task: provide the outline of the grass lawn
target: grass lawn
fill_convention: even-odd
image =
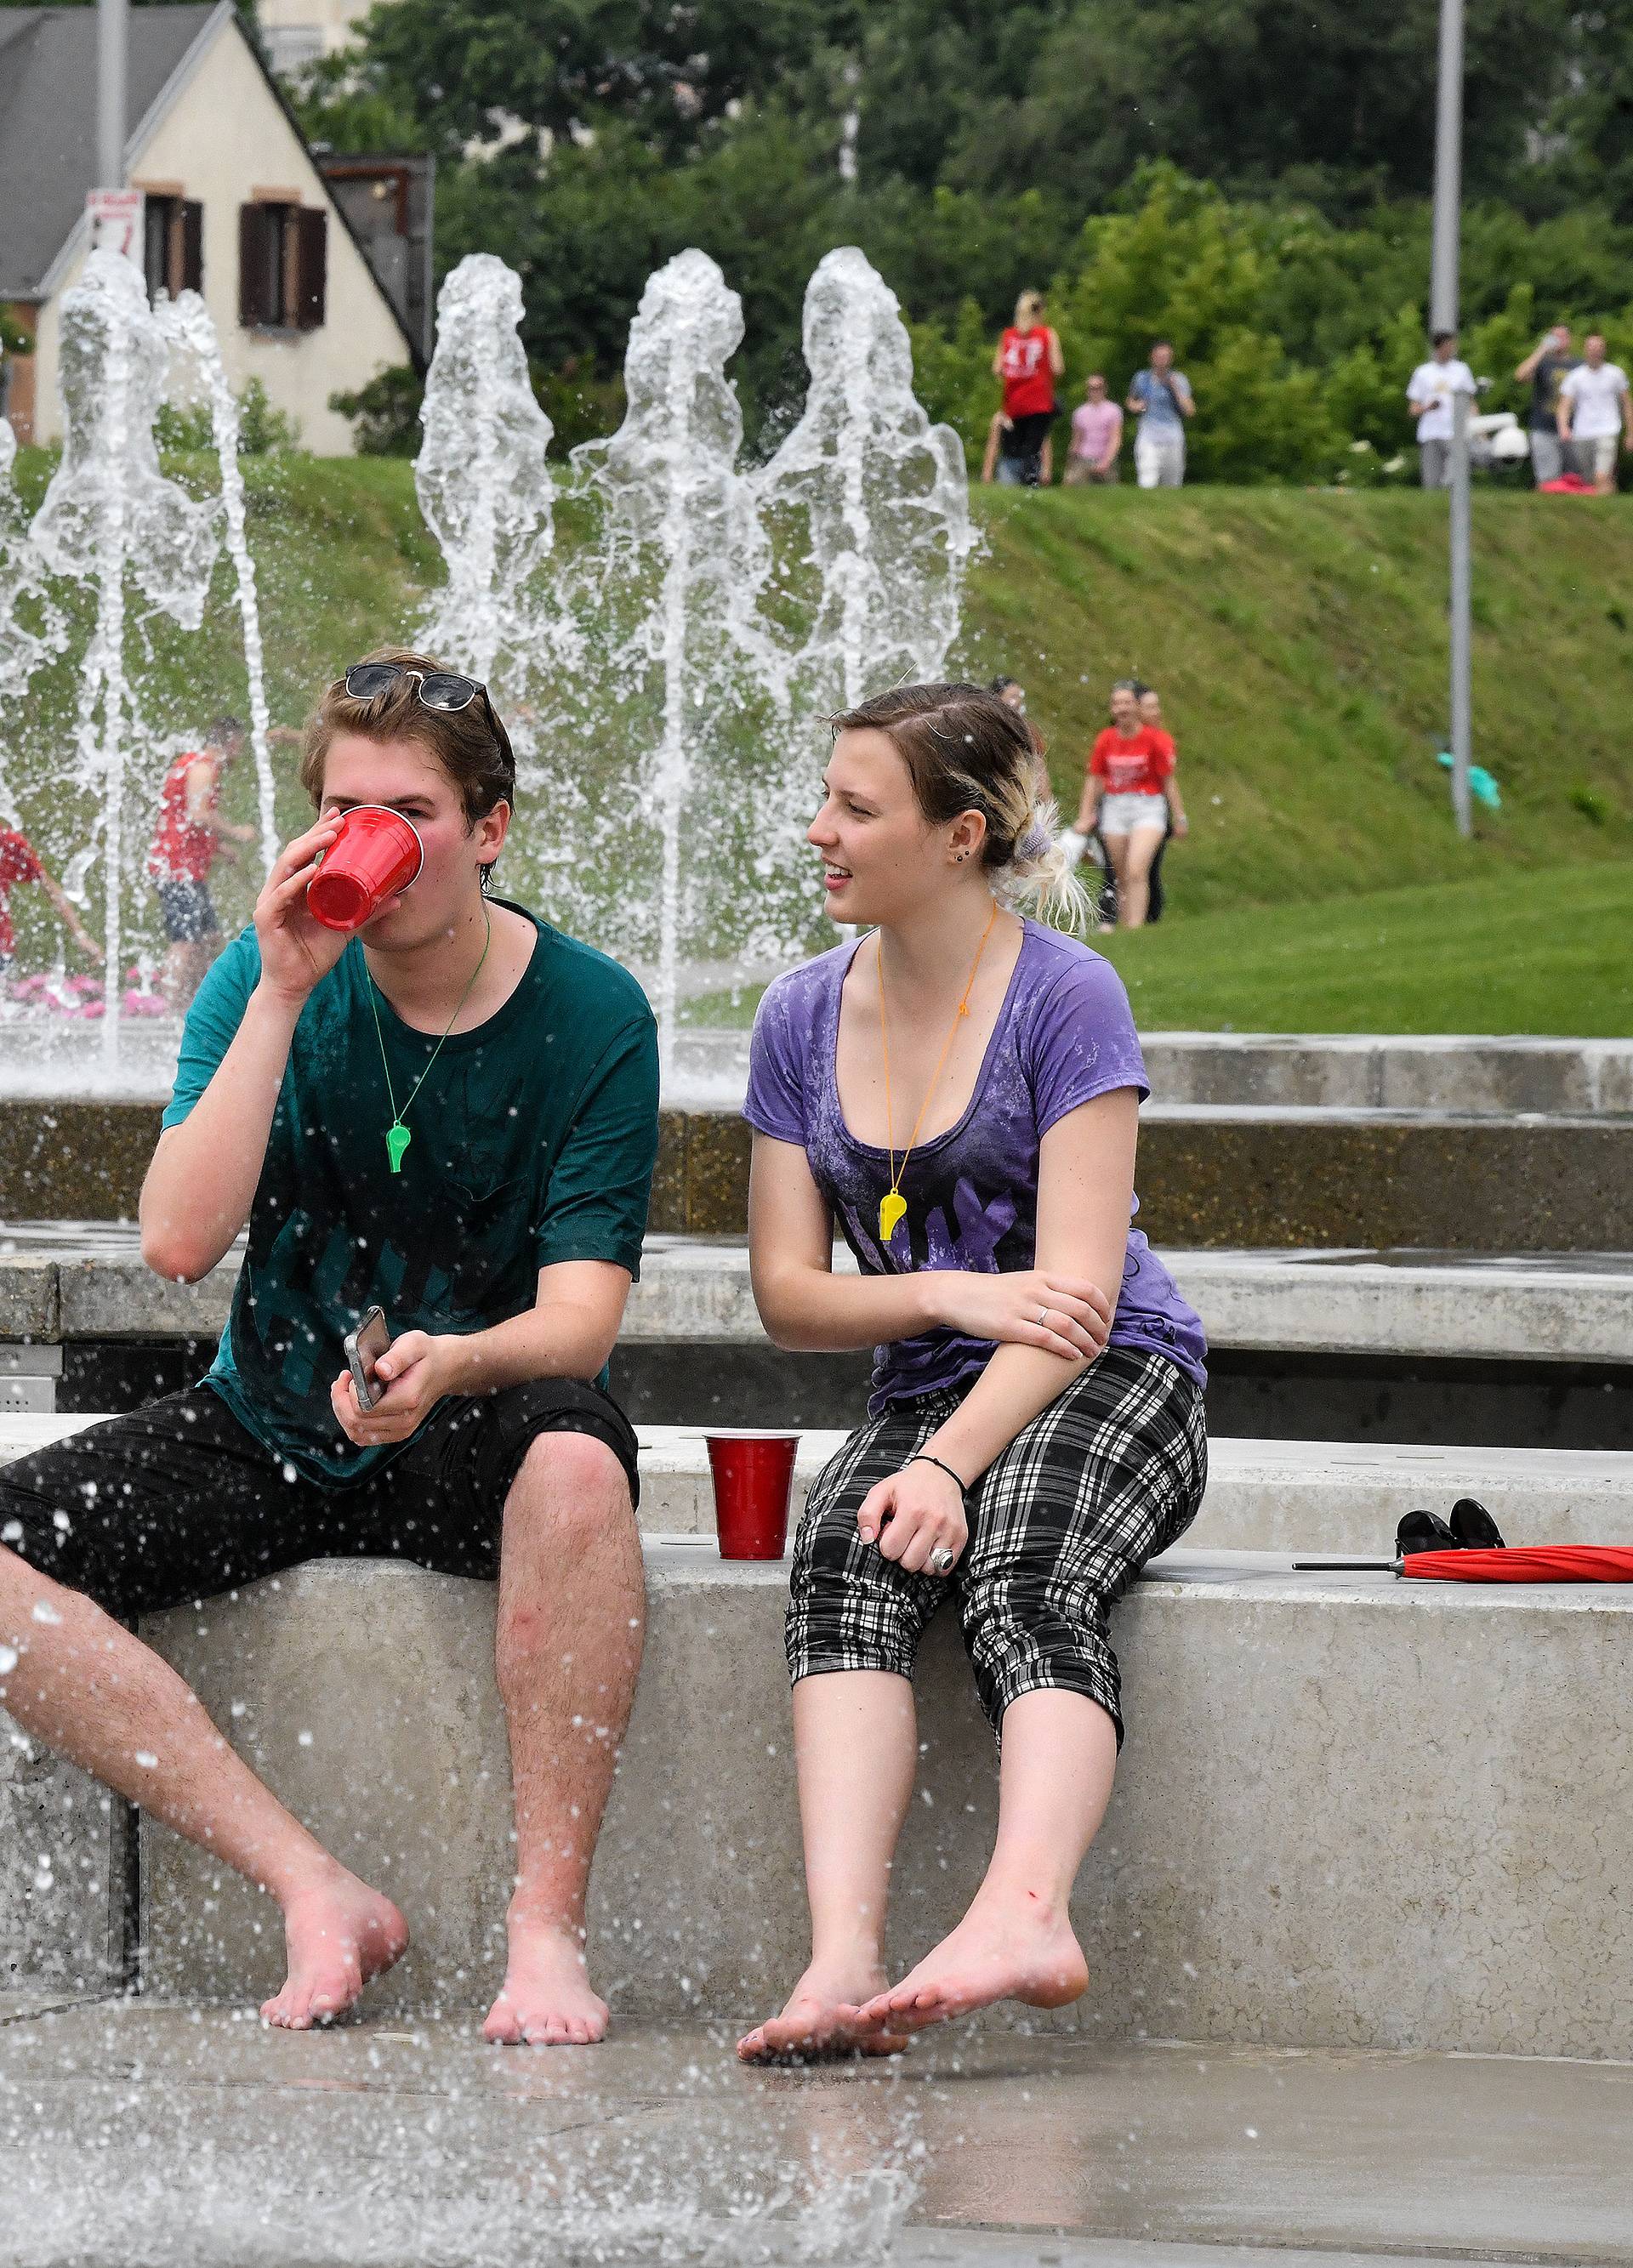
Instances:
[[[1236,909],[1096,939],[1123,974],[1141,1028],[1254,1031],[1523,1034],[1618,1037],[1633,1033],[1633,865],[1554,867],[1424,889],[1408,887],[1313,906],[1302,904]],[[1186,845],[1171,846],[1164,872],[1171,878]]]
[[[1446,742],[1445,498],[1415,492],[1333,493],[1199,488],[1150,495],[1122,490],[977,490],[986,552],[973,568],[955,670],[1023,678],[1068,817],[1112,678],[1134,673],[1157,682],[1178,745],[1192,835],[1168,854],[1169,915],[1155,932],[1108,941],[1147,1027],[1623,1034],[1633,1031],[1633,768],[1626,722],[1633,696],[1633,499],[1585,503],[1482,489],[1474,497],[1474,755],[1501,783],[1502,811],[1477,811],[1474,841],[1457,837],[1437,753]],[[407,462],[247,459],[250,546],[257,557],[273,719],[299,723],[315,686],[347,660],[410,630],[440,565],[418,512]],[[157,733],[181,733],[246,698],[236,614],[222,568],[201,634],[189,638],[163,619],[132,619],[148,717]],[[85,822],[65,815],[61,772],[72,739],[75,677],[59,663],[8,718],[0,761],[47,855]],[[25,965],[48,956],[54,941],[32,891],[14,900]],[[227,923],[248,917],[250,876],[219,872],[218,898]],[[32,508],[50,470],[43,452],[21,453],[18,486]],[[292,830],[303,814],[288,756],[280,764],[278,819]],[[246,764],[228,787],[231,816],[253,816],[254,784]],[[176,469],[210,489],[214,468],[188,460]],[[518,823],[541,824],[536,800]]]
[[[1622,1037],[1633,1033],[1633,864],[1548,868],[1428,888],[1407,887],[1321,904],[1247,906],[1090,939],[1120,970],[1142,1030],[1216,1030],[1256,1033],[1471,1034]],[[687,1020],[701,1025],[749,1026],[760,987],[694,999]],[[1164,872],[1171,890],[1178,887],[1184,843],[1171,847]]]

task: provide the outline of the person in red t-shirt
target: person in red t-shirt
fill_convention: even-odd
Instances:
[[[174,1012],[184,1013],[222,943],[219,922],[206,883],[218,852],[234,862],[236,855],[223,838],[246,843],[255,840],[255,828],[223,821],[218,811],[223,774],[245,745],[245,731],[237,718],[225,716],[211,725],[199,749],[184,751],[172,761],[161,786],[159,816],[146,865],[159,899],[168,945],[160,976],[161,988]]]
[[[996,451],[990,435],[984,478],[995,476],[1001,484],[1037,485],[1049,477],[1043,462],[1055,410],[1054,381],[1064,374],[1064,361],[1057,334],[1043,321],[1043,294],[1028,290],[1017,300],[1014,324],[1003,332],[992,364],[993,374],[1002,381],[1003,396],[995,423]]]
[[[1170,830],[1179,838],[1189,829],[1179,788],[1174,741],[1164,731],[1142,721],[1139,687],[1132,681],[1119,681],[1112,690],[1110,726],[1097,735],[1088,765],[1075,831],[1082,839],[1099,832],[1116,880],[1119,926],[1138,927],[1145,924],[1149,905],[1150,868]]]
[[[78,914],[59,884],[46,869],[32,843],[19,828],[0,826],[0,983],[11,979],[15,968],[15,933],[8,903],[12,888],[33,882],[40,885],[69,935],[91,961],[100,963],[103,954],[85,929]]]

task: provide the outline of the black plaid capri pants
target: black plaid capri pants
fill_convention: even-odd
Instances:
[[[1163,1355],[1114,1346],[1020,1432],[970,1491],[968,1545],[949,1577],[908,1572],[858,1536],[857,1514],[868,1491],[899,1470],[961,1403],[962,1391],[936,1392],[887,1411],[853,1432],[814,1481],[796,1542],[785,1636],[791,1678],[862,1668],[912,1676],[919,1640],[948,1594],[955,1597],[981,1705],[995,1732],[1008,1706],[1023,1693],[1048,1687],[1082,1693],[1105,1709],[1123,1742],[1119,1672],[1109,1636],[1109,1612],[1149,1559],[1175,1543],[1201,1509],[1208,1469],[1202,1394],[1191,1378]]]

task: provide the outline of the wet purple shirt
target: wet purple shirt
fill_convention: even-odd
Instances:
[[[1134,1086],[1143,1100],[1150,1092],[1124,986],[1108,961],[1077,941],[1028,920],[1020,953],[969,1108],[952,1128],[913,1150],[900,1185],[908,1210],[885,1248],[877,1237],[879,1201],[890,1187],[887,1152],[854,1138],[843,1121],[837,1089],[836,1049],[841,988],[856,946],[842,946],[775,980],[756,1016],[744,1116],[757,1132],[804,1147],[815,1178],[863,1273],[904,1273],[924,1268],[998,1272],[1034,1266],[1039,1145],[1047,1130],[1083,1102],[1113,1089]],[[1205,1336],[1200,1321],[1140,1232],[1131,1229],[1111,1343],[1163,1354],[1205,1388]],[[870,1411],[972,1381],[989,1361],[994,1343],[940,1329],[876,1348]]]

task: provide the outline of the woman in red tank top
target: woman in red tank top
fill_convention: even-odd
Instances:
[[[1004,331],[994,357],[993,373],[1002,382],[1002,401],[990,436],[983,478],[996,476],[1001,484],[1037,485],[1049,477],[1044,458],[1056,408],[1054,384],[1064,372],[1064,360],[1057,334],[1043,321],[1044,304],[1042,294],[1028,290],[1017,300],[1014,324]]]

